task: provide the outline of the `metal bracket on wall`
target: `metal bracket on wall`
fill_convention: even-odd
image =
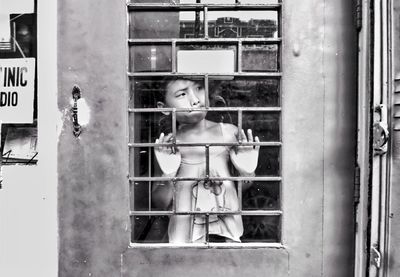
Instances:
[[[389,139],[389,134],[387,120],[387,110],[385,105],[381,104],[375,107],[375,112],[379,113],[381,118],[380,121],[375,122],[373,125],[373,139],[372,143],[373,143],[374,154],[377,155],[382,155],[386,153],[387,151],[387,143]]]
[[[78,106],[77,102],[81,97],[81,92],[80,88],[76,85],[75,85],[72,90],[72,97],[74,101],[74,102],[73,106],[71,110],[72,112],[73,132],[73,133],[75,137],[79,137],[82,131],[82,127],[81,126],[78,122]]]

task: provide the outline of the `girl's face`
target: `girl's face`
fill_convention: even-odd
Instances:
[[[195,82],[190,80],[183,79],[179,79],[173,81],[168,84],[166,88],[166,92],[164,100],[165,103],[159,102],[157,107],[184,108],[201,108],[205,107],[205,91],[203,87],[199,82]],[[177,112],[176,115],[177,121],[180,123],[196,123],[204,119],[206,115],[207,111],[189,111],[187,112]]]

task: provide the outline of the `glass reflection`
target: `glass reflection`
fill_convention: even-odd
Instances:
[[[279,80],[275,79],[244,78],[243,78],[233,78],[229,80],[217,79],[210,79],[209,83],[210,97],[210,106],[215,107],[271,107],[280,105]]]
[[[278,63],[279,59],[278,58],[278,45],[270,44],[243,44],[242,51],[242,71],[249,72],[262,71],[271,72],[275,72],[279,70]]]
[[[281,216],[243,216],[244,233],[241,239],[243,243],[244,242],[280,242]]]
[[[203,12],[199,11],[167,11],[169,12],[161,11],[136,11],[130,13],[130,38],[191,38],[204,37]]]
[[[131,239],[132,242],[151,243],[168,243],[168,231],[169,216],[132,216],[131,219],[131,225],[132,230]]]
[[[260,150],[259,154],[258,165],[255,172],[257,177],[258,176],[279,176],[280,174],[280,151],[279,147],[261,147]]]
[[[210,37],[215,38],[272,38],[277,36],[277,20],[278,16],[276,11],[252,11],[245,10],[241,11],[210,11],[208,14],[208,33]]]
[[[251,185],[247,190],[243,192],[242,206],[243,210],[275,210],[280,208],[280,182],[270,182],[254,181]]]
[[[260,141],[280,141],[280,113],[260,112],[243,112],[243,130],[252,129],[255,135],[259,136]]]
[[[139,72],[147,72],[162,71],[166,72],[172,70],[172,57],[171,46],[161,46],[138,45],[130,47],[130,71]]]

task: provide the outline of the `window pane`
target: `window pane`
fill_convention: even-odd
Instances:
[[[154,176],[155,166],[153,165],[157,164],[153,162],[155,157],[154,157],[153,153],[152,148],[148,147],[137,147],[129,149],[132,154],[133,152],[134,162],[133,160],[134,165],[133,170],[130,175],[134,177],[150,177]]]
[[[160,135],[162,131],[166,134],[172,132],[171,123],[171,118],[162,114],[161,112],[157,112],[153,113],[147,112],[149,113],[134,113],[134,120],[135,128],[134,132],[135,134],[134,138],[134,142],[139,143],[153,143]]]
[[[147,211],[151,210],[150,201],[149,184],[150,186],[149,182],[145,182],[135,181],[136,182],[131,182],[130,187],[130,209],[133,211]]]
[[[217,79],[210,79],[209,83],[210,97],[210,106],[217,107],[263,107],[280,106],[279,80],[277,79],[240,78],[233,78],[229,80]]]
[[[195,38],[204,36],[203,12],[197,11],[182,11],[178,12],[170,11],[167,12],[163,11],[135,11],[130,13],[130,18],[131,22],[130,27],[130,38]]]
[[[208,32],[210,37],[217,38],[269,38],[276,37],[278,29],[277,26],[277,11],[255,11],[243,10],[241,11],[210,11],[208,14]]]
[[[279,147],[260,147],[259,157],[258,161],[258,165],[256,169],[256,176],[279,176],[280,174],[280,151]]]
[[[273,210],[280,209],[280,182],[268,182],[254,181],[251,185],[247,190],[243,192],[242,205],[243,210]]]
[[[261,141],[280,141],[280,113],[255,112],[243,112],[243,130],[251,129],[254,135],[257,135]]]
[[[165,101],[166,86],[170,83],[178,79],[189,80],[199,84],[204,87],[204,80],[199,77],[172,77],[155,77],[135,78],[135,80],[131,82],[131,88],[129,106],[131,108],[157,108],[157,102],[161,101],[161,102]]]
[[[168,216],[131,216],[132,231],[131,242],[160,243],[168,243],[168,231],[167,233],[168,228],[169,218]]]
[[[280,240],[281,220],[281,216],[243,216],[244,233],[241,239],[243,243],[244,242],[279,242]]]
[[[242,51],[242,71],[249,72],[261,71],[274,72],[279,71],[278,54],[278,45],[274,44],[243,44]]]
[[[157,46],[141,45],[137,45],[130,48],[131,53],[130,58],[130,70],[135,72],[139,72],[164,71],[164,72],[172,70],[172,65],[171,63],[172,59],[171,46]]]

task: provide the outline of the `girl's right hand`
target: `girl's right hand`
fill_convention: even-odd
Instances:
[[[164,175],[173,175],[175,176],[180,166],[181,162],[181,155],[179,151],[171,145],[172,146],[160,146],[154,148],[156,158],[161,169]],[[154,143],[161,144],[170,143],[172,142],[173,134],[171,133],[166,136],[162,132],[159,138]]]

